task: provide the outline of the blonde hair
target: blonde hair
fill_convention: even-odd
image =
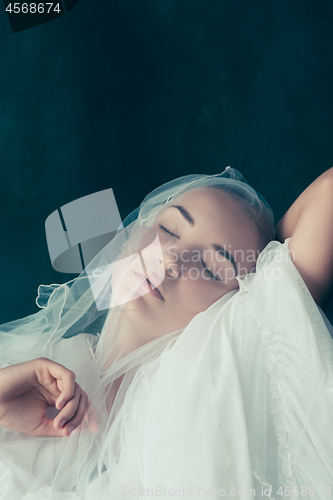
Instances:
[[[206,187],[218,189],[231,195],[239,207],[245,215],[245,216],[249,218],[253,225],[257,230],[262,249],[266,247],[267,244],[275,238],[275,230],[272,229],[272,225],[271,214],[265,210],[265,206],[259,197],[256,201],[245,196],[240,192],[225,185],[214,184],[208,185]]]

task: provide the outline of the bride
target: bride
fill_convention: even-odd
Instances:
[[[0,326],[0,499],[96,499],[173,496],[197,498],[204,496],[246,496],[328,498],[333,487],[333,360],[332,327],[324,312],[332,293],[333,254],[332,205],[333,167],[322,174],[303,192],[275,227],[271,208],[237,170],[227,167],[221,174],[184,176],[161,186],[143,199],[138,216],[126,225],[74,281],[61,285],[39,286],[37,301],[40,312]]]

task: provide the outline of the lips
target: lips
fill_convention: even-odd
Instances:
[[[162,300],[164,300],[164,298],[157,286],[155,286],[147,277],[146,280],[148,282],[148,286],[152,289],[150,290],[153,295],[155,291],[159,294]]]
[[[144,276],[136,272],[134,273],[142,279],[145,279],[148,284],[149,292],[151,294],[160,299],[164,301],[165,300],[162,294],[158,288],[157,283],[157,279],[155,276],[151,275],[150,274],[149,279],[144,277]]]

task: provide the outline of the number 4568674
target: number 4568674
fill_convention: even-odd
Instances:
[[[10,13],[28,13],[32,14],[37,13],[50,13],[51,11],[56,12],[60,14],[62,12],[59,3],[29,3],[31,4],[25,3],[17,2],[15,3],[11,3],[6,7],[6,11]]]

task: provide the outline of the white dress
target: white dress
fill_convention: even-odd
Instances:
[[[329,499],[333,489],[333,329],[326,316],[315,303],[289,256],[288,239],[282,244],[273,240],[263,251],[258,259],[257,272],[240,280],[240,289],[229,293],[193,319],[186,329],[153,361],[139,368],[110,430],[103,435],[102,447],[94,448],[95,438],[88,433],[78,439],[77,429],[67,438],[36,438],[0,427],[0,500],[78,500],[175,497],[197,499],[208,496],[242,498],[247,497]],[[97,342],[95,336],[83,333],[55,344],[52,358],[75,372],[77,381],[91,398],[99,379],[98,367],[94,359]],[[100,466],[98,452],[103,456],[103,474],[93,474],[83,489],[83,478],[76,473],[91,460]],[[3,346],[0,339],[0,366],[6,366],[6,351],[12,362],[16,346]]]

